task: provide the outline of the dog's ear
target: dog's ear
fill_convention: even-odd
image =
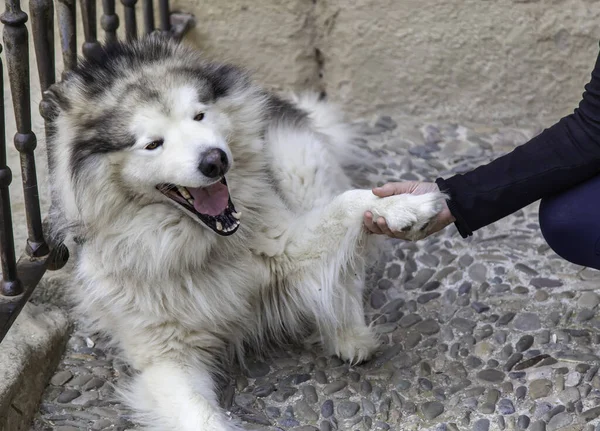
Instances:
[[[49,87],[43,94],[42,100],[40,104],[40,112],[43,118],[47,120],[52,120],[56,118],[61,110],[69,110],[69,103],[65,95],[65,86],[64,82],[57,82]]]
[[[212,85],[215,98],[225,97],[234,92],[240,90],[247,88],[251,82],[249,73],[239,67],[227,64],[212,64],[207,67],[208,77]]]

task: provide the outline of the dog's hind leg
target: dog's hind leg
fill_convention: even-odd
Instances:
[[[180,431],[243,431],[234,422],[229,419],[219,407],[212,379],[208,370],[201,365],[184,364],[173,361],[162,361],[158,358],[150,365],[142,369],[131,388],[124,395],[130,405],[140,412],[140,422],[146,425],[148,430],[165,431],[175,430]]]

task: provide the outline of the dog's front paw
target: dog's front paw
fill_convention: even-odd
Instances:
[[[377,335],[372,332],[368,327],[346,330],[335,339],[335,354],[343,360],[348,361],[350,364],[355,365],[368,360],[379,346]]]
[[[384,218],[390,230],[398,232],[402,231],[406,233],[406,238],[410,240],[416,240],[422,237],[428,225],[437,215],[443,208],[443,204],[447,197],[445,194],[438,192],[433,192],[420,195],[403,194],[382,198],[375,202],[371,211],[375,222],[380,217]]]

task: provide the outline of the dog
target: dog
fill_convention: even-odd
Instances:
[[[47,123],[51,199],[51,238],[55,244],[77,237],[78,249],[72,290],[77,312],[97,331],[107,334],[137,373],[122,393],[147,429],[187,431],[228,431],[244,429],[219,407],[214,376],[230,358],[243,358],[248,348],[317,338],[325,352],[355,364],[368,359],[378,346],[376,335],[365,321],[362,297],[366,257],[373,244],[361,221],[365,210],[385,219],[392,230],[405,230],[411,239],[418,239],[447,196],[441,193],[376,197],[370,190],[354,189],[344,167],[353,151],[353,130],[336,107],[312,94],[285,97],[263,89],[243,68],[211,61],[194,49],[155,34],[134,42],[105,45],[94,58],[83,59],[43,96],[50,113]]]

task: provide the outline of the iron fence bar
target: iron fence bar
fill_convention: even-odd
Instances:
[[[75,0],[57,0],[57,12],[59,28],[61,43],[61,47],[64,66],[64,71],[66,72],[72,69],[76,66],[77,62],[76,19],[76,4]]]
[[[126,40],[129,42],[137,39],[137,27],[135,9],[137,0],[120,0],[124,7],[125,26],[126,34]]]
[[[171,27],[170,24],[170,17],[169,4],[169,0],[159,0],[159,9],[160,25],[160,29],[164,32],[169,32]]]
[[[143,11],[144,23],[145,33],[148,34],[152,33],[154,31],[155,27],[154,17],[153,0],[143,0]]]
[[[108,43],[113,43],[117,41],[117,30],[119,26],[119,18],[115,10],[115,0],[102,0],[103,8],[103,14],[101,18],[101,25],[105,33],[105,41]]]
[[[54,13],[53,0],[30,0],[30,7],[32,22],[32,29],[40,83],[40,88],[43,96],[45,92],[50,86],[56,82],[55,65],[54,32]],[[60,269],[65,265],[68,259],[68,249],[63,244],[49,244],[50,248],[60,247],[59,253],[52,254],[57,258],[49,262],[48,269]],[[40,113],[45,121],[45,132],[46,142],[49,142],[49,130],[48,126],[49,112],[48,102],[42,99],[39,107]],[[48,166],[51,162],[48,158]]]
[[[81,0],[81,11],[84,29],[85,42],[82,47],[82,51],[85,57],[92,57],[97,56],[101,48],[100,44],[97,39],[97,24],[96,20],[97,16],[96,9],[96,0]]]
[[[38,68],[38,74],[42,93],[55,82],[56,78],[55,71],[54,31],[54,9],[52,0],[30,0],[30,10],[32,22],[32,30],[35,50]]]
[[[17,276],[16,256],[15,254],[11,207],[10,200],[9,186],[12,181],[12,173],[7,164],[5,129],[5,120],[4,97],[0,101],[0,252],[2,271],[2,280],[0,288],[0,294],[7,296],[13,296],[22,293],[23,287]],[[3,71],[2,59],[0,57],[0,93],[4,94]],[[3,48],[0,44],[0,54]]]
[[[17,129],[14,139],[14,144],[20,155],[22,177],[28,233],[27,248],[28,255],[37,257],[49,254],[49,248],[44,239],[39,199],[34,152],[37,145],[37,139],[31,128],[31,107],[30,100],[28,31],[25,24],[28,18],[26,13],[21,10],[20,0],[6,0],[6,11],[1,15],[0,20],[4,25],[4,40],[9,78]]]

